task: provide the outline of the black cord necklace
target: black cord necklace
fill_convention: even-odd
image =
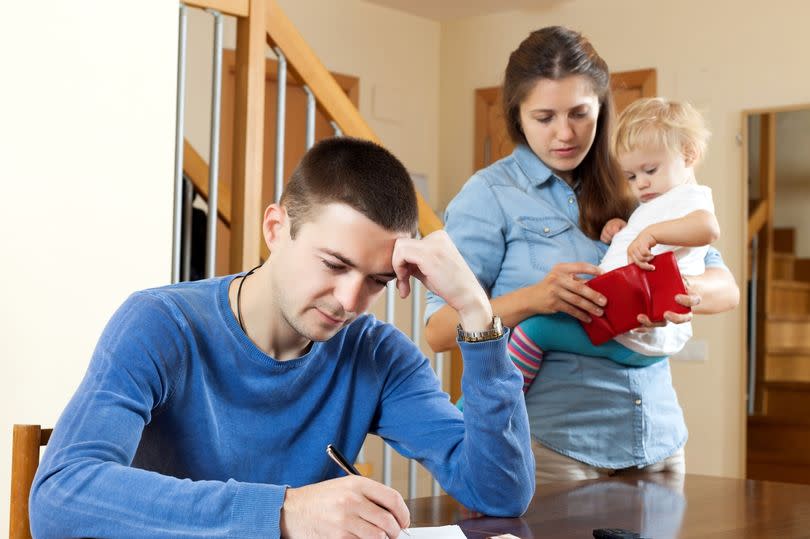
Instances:
[[[241,328],[246,335],[247,333],[243,324],[241,310],[241,293],[242,287],[247,277],[254,273],[261,265],[261,263],[255,267],[242,276],[238,287],[237,294],[237,298],[236,302],[238,322]]]

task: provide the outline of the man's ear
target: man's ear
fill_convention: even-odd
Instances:
[[[284,207],[276,203],[270,205],[266,208],[262,225],[262,231],[268,250],[272,252],[272,246],[281,239],[289,237],[289,218]]]

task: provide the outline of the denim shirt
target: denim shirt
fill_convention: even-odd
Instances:
[[[526,396],[532,436],[542,444],[560,453],[594,466],[614,469],[655,463],[675,453],[687,441],[687,429],[672,383],[668,359],[644,368],[627,367],[605,359],[549,350],[545,355],[538,375]],[[579,211],[576,192],[564,181],[553,174],[527,146],[519,145],[512,154],[473,175],[449,205],[445,215],[445,229],[489,295],[496,297],[533,284],[543,279],[554,264],[565,262],[587,262],[597,265],[608,247],[604,243],[588,238],[579,228]],[[445,304],[440,297],[428,293],[425,319]],[[705,258],[706,266],[723,266],[720,255],[713,247]]]

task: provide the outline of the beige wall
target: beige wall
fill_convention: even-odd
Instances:
[[[100,331],[115,308],[132,290],[165,283],[170,277],[175,72],[177,28],[176,4],[155,0],[142,1],[135,10],[130,2],[95,1],[74,3],[50,0],[39,2],[11,2],[4,6],[5,25],[0,37],[5,79],[0,88],[0,224],[2,239],[0,341],[0,536],[7,530],[12,423],[53,424],[82,377]]]
[[[799,0],[783,0],[766,4],[754,1],[713,1],[651,2],[644,0],[571,0],[541,11],[508,13],[448,23],[442,26],[441,63],[441,203],[445,205],[472,172],[473,153],[473,89],[499,84],[508,55],[531,30],[547,25],[563,24],[586,33],[614,71],[653,67],[658,71],[658,93],[677,99],[689,99],[704,111],[714,134],[706,162],[699,171],[699,179],[714,189],[716,206],[723,233],[718,245],[739,282],[742,277],[744,193],[741,148],[735,138],[741,129],[741,110],[810,101],[810,74],[798,61],[810,47],[810,37],[804,25],[810,18],[810,4]],[[744,467],[744,419],[742,306],[732,313],[697,320],[695,338],[708,342],[708,362],[673,362],[673,375],[692,435],[686,451],[689,471],[719,475],[742,475]]]

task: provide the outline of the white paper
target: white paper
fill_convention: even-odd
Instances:
[[[467,539],[459,526],[455,525],[446,525],[448,526],[407,528],[408,536],[402,531],[397,539]]]

